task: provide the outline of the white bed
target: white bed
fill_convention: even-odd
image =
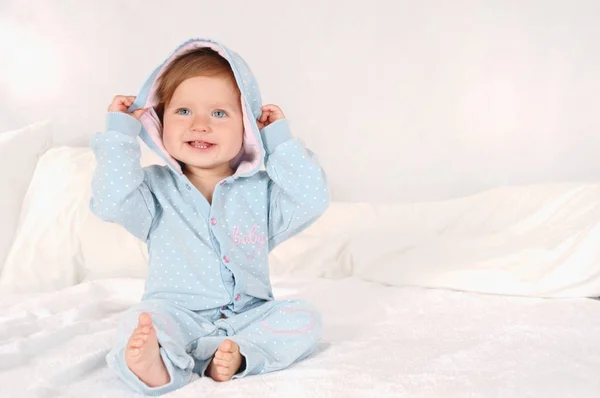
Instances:
[[[254,397],[579,397],[600,397],[600,301],[589,299],[600,294],[600,183],[570,183],[504,187],[446,201],[390,204],[335,203],[315,225],[275,249],[270,258],[276,298],[299,297],[313,302],[323,313],[325,332],[320,349],[305,361],[285,371],[221,384],[202,378],[169,396]],[[0,167],[10,169],[15,178],[0,179],[0,208],[11,223],[0,224],[0,260],[5,259],[0,274],[0,397],[124,397],[133,396],[106,366],[104,358],[113,341],[118,315],[141,298],[148,257],[144,245],[115,225],[101,222],[89,212],[90,182],[95,163],[89,148],[48,148],[48,125],[41,123],[0,137]],[[141,163],[151,164],[157,160],[145,151]]]
[[[300,297],[313,301],[322,312],[325,322],[324,339],[318,351],[307,360],[285,371],[221,384],[208,379],[200,379],[169,395],[173,397],[410,397],[597,397],[600,390],[600,302],[588,299],[554,299],[514,298],[430,289],[386,287],[352,278],[338,280],[315,279],[298,281],[280,280],[274,284],[277,298]],[[143,287],[143,279],[110,279],[81,284],[58,292],[4,297],[0,304],[0,397],[135,397],[106,367],[104,359],[115,333],[115,323],[119,313],[139,300]]]

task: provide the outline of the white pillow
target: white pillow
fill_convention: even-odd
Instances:
[[[52,145],[52,133],[49,122],[45,121],[32,124],[22,129],[6,132],[0,134],[0,169],[2,173],[0,179],[0,212],[2,219],[0,226],[0,272],[2,269],[15,234],[18,222],[21,206],[39,157]]]
[[[326,212],[311,226],[293,238],[284,242],[274,249],[270,256],[270,268],[272,276],[279,276],[294,275],[306,277],[321,277],[337,279],[353,275],[353,263],[350,248],[351,238],[355,232],[364,228],[375,227],[376,223],[372,205],[360,203],[352,203],[332,202]]]
[[[24,201],[18,231],[10,251],[3,271],[0,277],[0,285],[3,291],[20,292],[49,291],[73,285],[78,281],[78,264],[80,260],[79,242],[77,237],[81,223],[81,217],[84,212],[84,203],[90,198],[86,188],[89,183],[89,165],[93,159],[91,151],[84,148],[55,148],[49,150],[39,161]]]
[[[349,250],[352,254],[352,267],[355,275],[366,280],[396,286],[418,286],[497,294],[545,297],[600,297],[600,184],[571,184],[565,183],[501,188],[450,201],[388,206],[386,218],[373,227],[357,230],[352,236]]]

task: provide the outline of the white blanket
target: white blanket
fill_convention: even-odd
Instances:
[[[305,361],[285,371],[219,384],[205,377],[168,396],[177,397],[393,397],[578,397],[600,397],[600,302],[589,299],[543,299],[490,296],[441,290],[387,287],[350,278],[335,281],[322,279],[298,281],[275,281],[276,298],[300,297],[310,300],[322,311],[325,325],[324,339],[318,351]],[[112,343],[119,313],[139,300],[143,287],[143,279],[113,279],[81,284],[55,293],[0,296],[0,397],[135,397],[105,366],[104,357]]]

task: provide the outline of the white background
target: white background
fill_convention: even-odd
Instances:
[[[318,154],[329,175],[334,200],[386,202],[437,199],[468,194],[498,185],[572,180],[600,180],[600,5],[598,0],[505,0],[347,1],[307,0],[296,3],[272,0],[186,1],[28,1],[0,0],[0,131],[43,119],[52,119],[57,144],[87,145],[90,135],[103,129],[105,110],[114,94],[135,94],[148,75],[178,44],[192,37],[213,37],[243,55],[257,76],[266,102],[279,104],[291,121],[294,133]]]

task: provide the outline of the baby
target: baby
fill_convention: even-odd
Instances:
[[[126,312],[118,328],[116,342],[106,361],[132,389],[145,394],[158,395],[172,391],[189,383],[195,374],[221,381],[280,370],[308,356],[318,344],[321,334],[321,317],[310,304],[299,300],[274,300],[269,277],[268,254],[273,248],[313,223],[329,205],[329,194],[324,173],[311,152],[291,136],[288,123],[277,105],[262,106],[257,84],[246,63],[235,53],[216,41],[195,39],[183,43],[150,76],[137,96],[116,96],[108,108],[107,131],[94,137],[91,142],[97,161],[92,187],[91,209],[101,219],[119,224],[148,245],[149,269],[142,301]],[[166,165],[141,168],[138,136],[163,159]]]

